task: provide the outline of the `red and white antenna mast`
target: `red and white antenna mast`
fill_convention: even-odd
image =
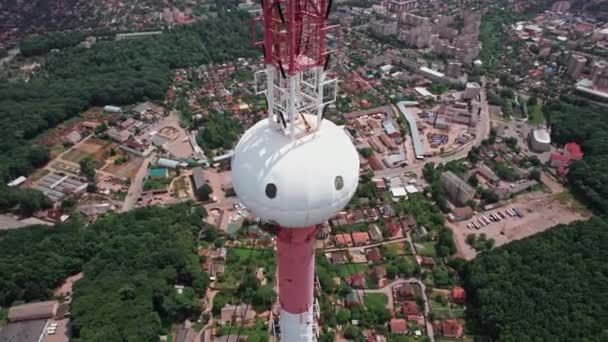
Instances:
[[[280,305],[280,340],[288,342],[310,342],[316,340],[315,332],[314,299],[315,232],[318,226],[345,207],[355,193],[358,184],[359,166],[358,153],[344,129],[323,118],[324,108],[336,99],[336,79],[327,79],[326,70],[332,50],[337,45],[336,38],[339,34],[337,26],[327,26],[327,19],[331,0],[264,0],[262,17],[253,20],[252,30],[255,45],[263,48],[266,69],[256,73],[256,93],[266,95],[268,103],[268,117],[247,130],[235,148],[232,163],[233,186],[240,201],[256,216],[277,227],[278,284]],[[262,29],[264,39],[256,40],[258,27]]]
[[[336,47],[339,30],[338,25],[328,26],[327,21],[331,4],[329,0],[263,0],[262,16],[253,20],[254,24],[261,24],[264,40],[256,40],[257,29],[261,25],[252,25],[252,32],[255,46],[260,46],[263,50],[266,69],[256,73],[256,92],[266,94],[269,118],[275,123],[276,128],[284,131],[292,140],[317,130],[322,122],[323,108],[336,100],[336,79],[327,79],[325,71],[331,54]]]

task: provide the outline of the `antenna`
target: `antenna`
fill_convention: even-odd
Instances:
[[[332,31],[337,31],[339,26],[327,26],[327,20],[331,4],[329,0],[267,0],[262,2],[262,16],[251,20],[253,24],[261,23],[263,30],[263,40],[252,42],[256,46],[263,46],[265,70],[259,71],[265,76],[257,75],[258,80],[265,79],[267,85],[262,87],[258,84],[257,94],[265,93],[268,104],[268,117],[275,123],[274,127],[292,140],[313,133],[319,129],[323,116],[323,107],[336,101],[336,80],[328,78],[326,72],[328,59],[331,52],[327,49]]]
[[[276,226],[276,252],[278,260],[278,295],[281,308],[279,319],[282,342],[315,342],[314,288],[315,248],[317,227],[345,207],[355,193],[358,184],[359,166],[358,153],[344,129],[323,118],[324,109],[336,100],[336,80],[328,78],[329,57],[334,46],[332,39],[339,36],[338,26],[327,26],[327,18],[331,3],[326,0],[264,0],[262,4],[262,16],[252,20],[253,45],[263,47],[265,68],[255,73],[256,94],[265,95],[268,106],[268,117],[247,130],[235,148],[232,160],[232,172],[234,189],[241,202],[257,217]],[[263,39],[256,41],[255,34],[260,31],[254,25],[261,25]]]

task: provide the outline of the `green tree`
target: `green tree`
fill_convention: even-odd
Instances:
[[[541,171],[537,169],[534,169],[530,171],[529,178],[533,180],[540,181],[541,179]]]
[[[361,155],[365,158],[368,158],[372,156],[373,154],[373,149],[368,147],[366,147],[358,150]]]
[[[210,200],[210,196],[213,191],[213,190],[209,184],[206,183],[200,187],[196,190],[196,194],[199,199],[203,201],[208,201]]]
[[[253,298],[252,302],[257,309],[263,308],[266,309],[270,307],[275,301],[277,297],[277,295],[273,288],[269,286],[262,286],[256,290],[255,294]]]
[[[89,156],[86,157],[79,161],[80,170],[81,174],[82,174],[90,181],[94,181],[96,174],[95,161]]]
[[[351,311],[345,308],[340,308],[336,314],[336,319],[339,324],[345,324],[349,322],[351,317]]]
[[[362,334],[360,330],[357,326],[351,325],[347,325],[344,329],[343,331],[344,337],[348,338],[346,339],[354,340],[360,337]]]

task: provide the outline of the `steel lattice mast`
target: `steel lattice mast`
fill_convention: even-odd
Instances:
[[[262,25],[253,25],[254,45],[263,48],[266,69],[256,73],[257,93],[266,93],[269,117],[280,128],[293,139],[316,130],[322,121],[323,109],[329,104],[335,102],[336,92],[336,79],[326,79],[326,70],[339,33],[338,25],[328,26],[327,21],[331,1],[323,0],[265,0],[263,3],[262,16],[252,21]],[[263,40],[256,40],[257,28],[262,27]]]

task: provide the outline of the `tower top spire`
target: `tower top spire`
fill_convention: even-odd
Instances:
[[[323,112],[326,106],[334,102],[336,97],[336,80],[327,78],[326,71],[329,65],[330,56],[336,46],[339,34],[338,25],[327,26],[327,19],[331,5],[331,0],[263,0],[262,15],[252,21],[253,42],[255,46],[260,46],[264,52],[264,63],[267,68],[256,73],[256,93],[265,93],[268,104],[268,115],[275,129],[295,140],[317,131],[321,127]],[[262,38],[257,37],[258,28],[262,29]]]

